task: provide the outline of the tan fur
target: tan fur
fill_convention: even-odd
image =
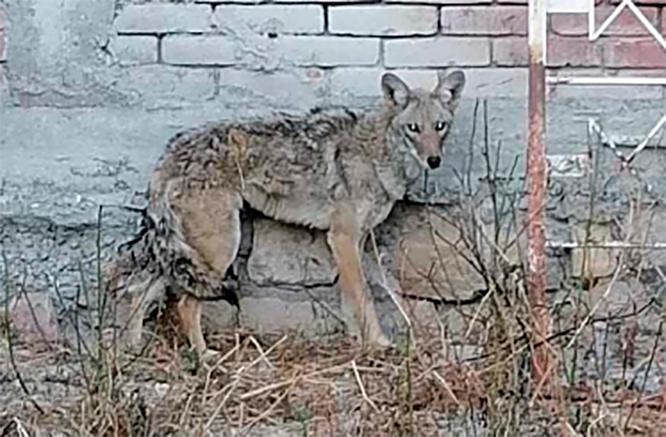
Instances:
[[[443,147],[464,82],[462,72],[440,74],[438,86],[432,91],[411,90],[396,76],[387,73],[382,79],[385,102],[375,111],[358,115],[342,108],[315,109],[303,116],[277,114],[274,119],[214,124],[182,133],[172,139],[152,176],[148,208],[141,234],[121,250],[120,256],[110,268],[110,286],[115,292],[129,288],[151,302],[167,290],[179,297],[178,312],[191,344],[202,354],[206,351],[200,324],[202,299],[216,295],[235,299],[222,283],[225,273],[236,256],[240,240],[240,211],[244,201],[252,208],[280,221],[326,231],[331,249],[338,267],[343,306],[353,325],[370,344],[387,344],[368,293],[361,265],[361,245],[368,233],[388,216],[395,202],[403,197],[410,175],[424,167],[438,167],[443,153]],[[143,318],[148,304],[135,302],[136,317]],[[141,321],[131,325],[133,339],[140,337]]]

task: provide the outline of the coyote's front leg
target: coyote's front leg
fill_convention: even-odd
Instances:
[[[382,332],[372,300],[366,291],[366,281],[362,269],[359,248],[361,233],[357,219],[351,206],[346,203],[337,207],[331,217],[331,224],[327,239],[337,264],[339,275],[339,282],[343,310],[355,326],[360,332],[363,342],[371,345],[384,347],[391,344]]]

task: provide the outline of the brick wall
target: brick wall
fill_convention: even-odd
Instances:
[[[527,1],[516,0],[397,0],[378,5],[338,0],[299,0],[257,5],[208,0],[184,4],[165,3],[129,4],[118,11],[114,24],[118,36],[113,46],[118,62],[126,66],[152,64],[199,69],[217,67],[214,79],[221,90],[260,83],[270,73],[271,79],[262,85],[268,93],[272,88],[279,96],[283,86],[312,88],[316,94],[378,95],[378,78],[385,69],[399,70],[411,81],[428,86],[434,81],[433,69],[454,65],[465,68],[469,78],[468,96],[522,96],[526,93],[527,35]],[[666,53],[651,38],[633,15],[626,9],[598,42],[590,43],[587,38],[587,14],[562,14],[549,16],[549,66],[555,73],[574,69],[577,74],[653,74],[662,74],[666,63]],[[643,13],[660,30],[666,27],[666,0],[645,0],[640,2]],[[614,5],[598,1],[597,12],[599,23],[611,13]],[[291,77],[284,77],[280,72],[291,71]]]

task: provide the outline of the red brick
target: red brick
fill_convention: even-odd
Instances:
[[[593,67],[602,65],[601,43],[597,42],[590,42],[586,37],[564,37],[552,36],[548,38],[547,57],[547,65],[553,67],[563,67],[567,66],[574,67]]]
[[[551,67],[585,67],[600,66],[602,62],[601,51],[601,44],[590,42],[585,38],[578,38],[552,36],[548,37],[547,59],[547,65]],[[498,38],[493,40],[493,60],[496,66],[527,66],[529,61],[528,57],[527,38]]]
[[[588,34],[588,18],[587,14],[553,14],[551,17],[551,30],[556,34],[569,36],[574,35],[580,36]],[[629,36],[646,35],[648,34],[646,29],[629,9],[625,8],[621,13],[604,32],[603,35],[618,35]],[[616,8],[609,6],[596,7],[596,28],[598,28],[613,11]],[[658,9],[654,8],[642,7],[641,10],[648,20],[656,27],[658,26]]]
[[[520,6],[489,6],[487,7],[443,7],[441,13],[441,25],[442,33],[447,34],[482,35],[526,35],[527,31],[527,8]]]
[[[605,65],[612,68],[662,68],[666,67],[666,52],[653,38],[645,38],[641,39],[636,39],[610,40],[606,41],[604,50],[605,54]]]
[[[493,60],[496,66],[528,66],[528,48],[526,38],[497,38],[493,40]]]
[[[2,62],[6,60],[6,51],[5,46],[6,48],[5,39],[5,33],[3,29],[0,29],[0,62]]]
[[[587,67],[600,66],[602,62],[601,51],[601,44],[590,42],[585,38],[578,38],[550,36],[548,40],[547,57],[547,67]],[[529,62],[527,42],[527,38],[498,38],[493,41],[493,60],[496,66],[527,66]]]

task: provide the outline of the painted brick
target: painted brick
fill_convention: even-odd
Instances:
[[[478,5],[491,4],[493,0],[385,0],[384,3],[414,3],[423,4],[450,5]]]
[[[129,5],[122,9],[115,21],[115,28],[120,34],[145,33],[197,32],[212,30],[211,7],[206,5],[182,4],[141,4],[139,5]]]
[[[661,87],[657,86],[604,86],[600,85],[594,86],[577,86],[558,84],[557,86],[548,86],[548,100],[554,100],[559,98],[568,99],[598,99],[600,95],[607,99],[627,100],[628,97],[632,99],[661,99],[662,95]],[[609,76],[634,76],[638,75],[642,76],[651,75],[644,70],[633,71],[629,70],[619,70],[610,74],[600,69],[594,68],[561,68],[549,72],[549,76],[565,76],[588,77],[592,76],[596,77]],[[654,76],[661,76],[661,72],[657,72]]]
[[[180,106],[183,102],[197,103],[212,98],[215,92],[215,81],[213,72],[208,69],[200,69],[182,68],[159,65],[150,65],[125,69],[125,79],[118,81],[116,87],[119,91],[133,96],[134,103],[138,103],[151,107],[160,107],[173,103]]]
[[[548,39],[547,58],[547,66],[560,67],[568,66],[575,67],[589,67],[600,66],[602,62],[602,56],[601,52],[602,44],[598,42],[590,42],[586,37],[559,37],[555,36]]]
[[[118,36],[111,41],[110,50],[121,65],[137,65],[155,63],[157,62],[158,44],[158,38],[151,36]]]
[[[464,69],[466,76],[466,82],[464,94],[465,98],[502,98],[506,97],[517,98],[522,98],[527,96],[527,70],[523,68],[477,68],[475,69]]]
[[[666,0],[632,0],[637,4],[644,5],[665,6],[666,6]],[[612,4],[618,4],[622,1],[620,0],[610,0],[611,5]]]
[[[382,3],[398,3],[403,4],[408,3],[425,4],[448,5],[472,5],[491,4],[493,0],[386,0]],[[283,3],[296,4],[300,3],[315,4],[343,4],[368,3],[368,0],[274,0],[270,3]],[[232,3],[237,4],[249,4],[256,5],[258,0],[196,0],[195,3],[217,5]],[[514,1],[510,1],[507,3],[518,3],[527,4],[527,0],[518,0]]]
[[[339,34],[364,35],[434,35],[437,31],[438,14],[436,7],[424,6],[409,6],[397,5],[365,6],[333,6],[328,8],[328,29],[330,33]]]
[[[184,65],[232,65],[237,62],[236,53],[236,44],[229,37],[223,36],[197,36],[175,35],[173,36],[166,36],[162,41],[162,61],[167,64]]]
[[[523,68],[465,68],[466,82],[464,93],[464,98],[507,97],[525,97],[527,93],[527,71]],[[409,70],[395,70],[396,73],[405,79],[408,83],[427,89],[432,89],[435,85],[437,81],[436,70],[427,70],[411,69]]]
[[[382,67],[345,67],[333,69],[330,76],[330,90],[331,94],[336,101],[347,102],[370,98],[374,99],[381,96],[380,78],[385,71]]]
[[[488,38],[439,37],[431,38],[396,40],[389,40],[384,42],[384,48],[385,66],[390,67],[430,67],[455,65],[464,66],[477,66],[488,65],[490,61],[490,44]]]
[[[222,5],[215,8],[214,23],[221,28],[232,28],[240,23],[244,24],[254,31],[260,33],[324,33],[324,11],[322,6],[316,5],[286,5],[282,6],[270,5],[256,5],[250,6],[240,5]]]
[[[174,35],[165,37],[162,42],[162,61],[168,64],[179,65],[239,65],[252,64],[256,53],[263,53],[275,65],[283,62],[300,66],[375,65],[379,60],[379,40],[368,38],[313,36],[284,36],[279,38],[263,39],[254,45],[250,43],[247,47],[239,44],[236,39],[224,35],[196,36]]]
[[[465,68],[466,82],[464,94],[465,98],[488,97],[526,97],[527,83],[527,71],[523,68]],[[379,68],[335,68],[331,74],[330,87],[333,95],[342,94],[355,98],[376,98],[381,96],[380,78],[386,70]],[[432,89],[437,82],[437,69],[399,69],[390,71],[399,75],[411,88],[420,87],[426,89]]]
[[[0,62],[6,61],[6,44],[5,33],[4,29],[0,29]]]
[[[589,42],[586,38],[578,38],[551,36],[548,39],[547,65],[551,67],[562,67],[566,66],[577,67],[587,67],[600,66],[602,62],[600,43]],[[529,62],[527,42],[527,38],[499,38],[493,40],[493,61],[498,66],[527,66]]]
[[[378,39],[349,37],[288,37],[276,39],[278,48],[289,61],[301,66],[334,66],[357,65],[376,65],[379,60],[379,47],[380,43]]]
[[[519,6],[496,6],[494,7],[444,7],[441,11],[441,32],[447,34],[484,35],[527,35],[527,8]]]
[[[497,0],[497,3],[502,4],[518,4],[527,5],[529,1],[525,0]],[[546,4],[548,8],[548,4],[553,2],[557,2],[560,0],[546,0]],[[595,0],[595,4],[598,5],[604,2],[606,0]]]
[[[528,52],[527,41],[525,37],[519,38],[514,37],[512,38],[497,38],[492,40],[493,48],[493,61],[498,66],[528,66]]]
[[[261,71],[249,71],[248,70],[235,69],[221,69],[219,77],[219,100],[240,102],[249,106],[281,108],[297,108],[312,107],[322,103],[321,96],[325,95],[326,79],[324,72],[317,68],[296,68],[268,73]]]
[[[561,35],[574,36],[583,36],[588,34],[588,16],[585,14],[553,14],[550,19],[551,29],[554,33]],[[602,35],[646,35],[648,34],[646,29],[629,9],[625,8],[604,33]],[[596,8],[596,25],[597,29],[613,11],[616,8],[608,6],[600,6]],[[658,9],[642,7],[641,10],[649,21],[658,28]]]
[[[302,4],[300,3],[309,4],[336,4],[359,3],[364,3],[368,0],[273,0],[269,2],[272,4],[286,3],[291,4]],[[217,5],[233,3],[234,4],[244,4],[257,5],[259,2],[256,0],[198,0],[194,3]]]
[[[643,39],[635,39],[611,40],[607,41],[604,48],[605,65],[612,68],[666,68],[666,51],[655,41],[651,38],[645,38]]]

